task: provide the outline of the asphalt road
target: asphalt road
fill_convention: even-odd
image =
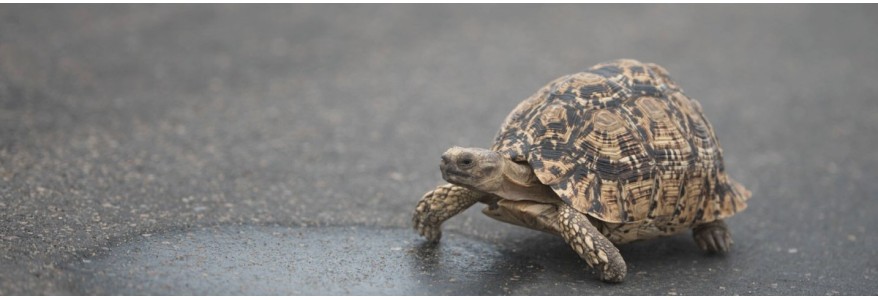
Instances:
[[[16,5],[1,4],[0,17],[0,295],[65,294],[484,294],[811,295],[878,295],[878,184],[878,133],[878,7],[872,5]],[[508,111],[548,81],[607,60],[624,57],[662,64],[692,97],[700,100],[723,145],[728,173],[754,192],[748,210],[729,220],[736,244],[726,257],[701,254],[687,234],[620,247],[629,267],[627,282],[615,285],[601,283],[559,238],[497,222],[472,209],[447,222],[442,243],[432,248],[410,228],[411,215],[418,197],[442,181],[437,166],[441,152],[453,145],[487,147]]]

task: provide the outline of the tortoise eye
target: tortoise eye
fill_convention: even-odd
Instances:
[[[469,166],[473,164],[473,162],[472,158],[462,158],[460,162],[461,165],[464,166]]]

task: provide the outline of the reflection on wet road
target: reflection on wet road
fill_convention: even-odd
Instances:
[[[72,288],[86,294],[179,295],[184,294],[219,295],[315,295],[338,294],[372,295],[379,294],[501,294],[525,276],[510,270],[528,270],[528,266],[511,265],[503,254],[492,245],[449,232],[444,241],[438,244],[425,243],[409,230],[349,227],[295,228],[247,226],[229,226],[151,235],[109,250],[106,254],[81,261],[69,266],[77,275]]]

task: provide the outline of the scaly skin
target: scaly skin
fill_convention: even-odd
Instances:
[[[693,237],[698,247],[702,250],[709,253],[718,253],[723,254],[728,252],[731,244],[733,244],[730,232],[727,227],[727,225],[721,220],[716,221],[699,225],[693,229]]]
[[[483,201],[490,196],[488,194],[476,191],[452,184],[444,184],[425,194],[418,203],[413,217],[414,229],[422,236],[431,242],[438,242],[441,238],[441,224],[448,219],[456,215],[470,207],[477,202]]]
[[[567,205],[563,205],[559,207],[560,215],[561,234],[564,239],[571,247],[587,264],[601,273],[601,281],[617,283],[623,281],[627,272],[627,267],[625,262],[618,250],[614,245],[593,226],[586,216]]]

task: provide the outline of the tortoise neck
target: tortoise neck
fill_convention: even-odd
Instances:
[[[543,184],[534,173],[533,169],[527,163],[518,163],[508,159],[504,159],[502,168],[503,180],[498,191],[493,193],[503,198],[511,200],[531,200],[548,203],[555,203],[561,200],[553,190],[548,186]]]
[[[523,186],[543,185],[541,183],[535,174],[533,169],[527,163],[519,163],[505,158],[502,164],[502,173],[505,180]]]

